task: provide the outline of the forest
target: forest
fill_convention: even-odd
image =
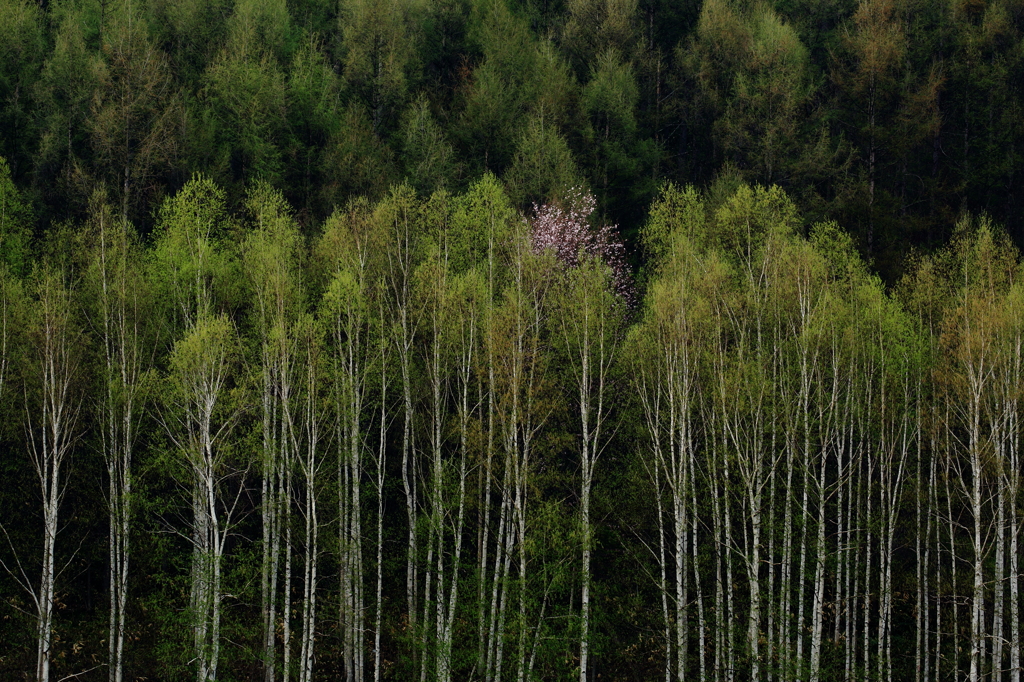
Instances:
[[[0,678],[9,680],[456,681],[596,680],[1022,682],[1024,480],[1024,0],[0,0]]]

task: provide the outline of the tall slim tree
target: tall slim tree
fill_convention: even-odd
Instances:
[[[59,512],[67,487],[63,473],[77,436],[78,418],[80,409],[81,335],[69,274],[51,265],[42,265],[34,275],[31,288],[34,311],[27,328],[30,353],[26,391],[28,414],[27,432],[30,458],[40,487],[43,526],[40,579],[37,585],[31,584],[23,571],[19,571],[23,585],[30,593],[35,610],[37,651],[35,673],[36,682],[49,682],[54,639],[53,622],[58,572],[57,542]]]
[[[141,249],[133,228],[124,217],[116,217],[100,194],[93,199],[90,222],[91,250],[86,289],[94,306],[95,326],[103,345],[101,373],[103,387],[99,411],[102,421],[101,438],[108,476],[108,502],[110,509],[109,554],[109,581],[110,607],[108,633],[108,661],[110,682],[121,682],[124,674],[124,656],[129,588],[130,540],[135,505],[133,494],[135,447],[145,406],[146,371],[151,355],[146,346],[152,341],[145,312],[149,303],[147,283],[140,265]]]
[[[378,350],[374,337],[376,300],[382,295],[380,277],[386,241],[384,224],[378,221],[365,201],[352,203],[346,212],[338,211],[326,223],[318,245],[318,257],[324,262],[328,279],[320,313],[330,335],[329,350],[333,367],[333,395],[337,453],[339,560],[342,570],[340,616],[342,624],[342,645],[346,679],[364,680],[366,663],[365,646],[365,591],[363,517],[363,480],[367,457],[366,403]]]
[[[577,254],[579,265],[566,271],[552,297],[553,303],[550,315],[557,330],[554,335],[569,367],[571,380],[567,388],[578,411],[580,460],[580,529],[582,538],[580,616],[580,682],[588,680],[591,598],[591,560],[593,548],[593,528],[591,518],[591,503],[595,466],[609,436],[605,429],[610,409],[612,382],[611,372],[621,334],[622,314],[625,302],[616,298],[614,272],[599,254]]]
[[[184,337],[177,341],[171,354],[165,401],[165,422],[170,436],[181,457],[180,468],[183,486],[189,491],[193,515],[188,534],[193,544],[189,613],[192,632],[191,660],[195,662],[197,682],[211,682],[217,679],[220,659],[223,601],[223,563],[227,541],[233,529],[244,487],[239,479],[245,474],[232,460],[225,442],[236,420],[237,410],[228,396],[238,357],[234,327],[226,316],[207,314],[200,317]]]
[[[255,325],[260,339],[260,364],[262,383],[261,413],[263,446],[261,465],[261,509],[263,533],[261,575],[265,678],[269,682],[275,679],[278,664],[277,647],[279,585],[283,585],[285,618],[283,664],[286,677],[290,673],[288,664],[292,646],[290,640],[291,544],[292,476],[297,454],[293,447],[298,415],[293,401],[296,390],[296,352],[293,328],[304,303],[298,262],[300,245],[298,230],[280,193],[260,182],[251,189],[247,206],[254,227],[243,247],[245,264],[253,292]],[[282,582],[280,574],[282,551],[286,574]]]

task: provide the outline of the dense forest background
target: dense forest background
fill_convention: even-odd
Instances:
[[[514,204],[523,209],[582,184],[596,195],[600,219],[619,225],[632,240],[663,180],[706,187],[722,176],[785,188],[811,220],[836,219],[883,277],[897,277],[909,244],[933,249],[947,241],[962,211],[985,212],[1021,240],[1022,89],[1021,4],[1015,0],[947,2],[670,2],[658,0],[483,2],[452,0],[393,2],[76,1],[31,3],[4,0],[0,30],[0,148],[40,227],[83,218],[96,187],[106,187],[111,203],[145,235],[152,229],[157,207],[198,171],[225,189],[231,208],[240,207],[247,183],[261,177],[284,193],[306,233],[356,195],[376,200],[404,180],[424,196],[439,188],[460,192],[487,170],[502,179]]]
[[[0,0],[0,664],[4,679],[439,680],[1021,680],[1024,348],[1024,206],[1024,0],[700,1],[634,0],[294,0]]]

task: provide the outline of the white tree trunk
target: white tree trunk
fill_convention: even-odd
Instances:
[[[77,358],[75,354],[71,293],[55,274],[47,273],[41,276],[37,303],[38,321],[33,327],[31,342],[35,356],[39,395],[38,419],[29,418],[28,430],[30,455],[39,484],[43,507],[43,543],[39,590],[30,590],[36,607],[37,649],[36,682],[49,682],[52,639],[52,626],[56,576],[56,541],[58,530],[58,513],[64,490],[61,474],[63,465],[71,450],[79,407],[74,392],[74,383],[77,372]]]

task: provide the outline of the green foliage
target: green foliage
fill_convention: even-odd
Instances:
[[[256,51],[238,52],[226,49],[211,65],[207,72],[210,113],[206,124],[212,126],[211,136],[215,144],[210,160],[202,165],[215,167],[223,181],[240,183],[251,177],[263,177],[273,182],[278,180],[284,171],[279,142],[284,134],[286,122],[286,78],[273,59]]]
[[[179,193],[165,201],[160,211],[153,252],[152,277],[160,300],[166,307],[163,314],[178,328],[188,327],[228,302],[230,288],[238,285],[230,256],[221,248],[228,231],[228,217],[224,203],[224,192],[208,178],[196,175]]]
[[[651,207],[648,220],[641,232],[641,239],[650,265],[655,268],[667,259],[677,241],[683,239],[693,239],[699,242],[704,240],[706,232],[708,216],[705,201],[698,191],[692,186],[681,188],[671,183],[662,186],[659,198]]]
[[[457,185],[460,179],[460,175],[453,147],[445,138],[444,133],[432,115],[429,104],[425,97],[421,96],[409,106],[403,115],[401,124],[402,148],[402,158],[405,170],[405,179],[423,195],[428,195],[436,189]]]
[[[122,218],[136,218],[149,211],[159,195],[154,182],[183,161],[177,149],[181,136],[182,103],[174,90],[173,80],[166,57],[147,33],[144,15],[130,7],[123,14],[119,13],[105,21],[102,51],[106,58],[94,98],[91,102],[89,128],[97,168],[95,181],[120,197]]]
[[[451,236],[448,241],[451,260],[456,271],[462,271],[476,264],[488,268],[488,277],[494,278],[503,274],[504,254],[508,247],[516,225],[520,220],[500,182],[494,175],[488,173],[471,185],[465,193],[456,197],[452,218]]]
[[[545,124],[544,118],[536,117],[531,119],[527,126],[522,132],[513,162],[505,175],[510,197],[515,205],[526,206],[541,203],[546,197],[565,198],[573,191],[583,188],[583,182],[573,155],[566,142],[550,124]]]
[[[556,127],[565,122],[570,114],[569,108],[576,86],[562,60],[550,43],[533,41],[523,19],[508,8],[503,0],[486,0],[477,6],[476,31],[470,33],[470,39],[478,45],[483,58],[470,75],[459,131],[464,147],[475,164],[474,171],[503,172],[515,158],[517,148],[521,149],[525,118],[529,115],[539,128],[550,126]]]
[[[271,326],[288,323],[304,306],[304,291],[300,282],[304,245],[288,205],[283,196],[263,180],[252,186],[247,197],[246,208],[252,228],[242,247],[242,262],[253,290],[249,296],[256,301],[257,327],[261,333],[268,334]]]
[[[28,272],[30,265],[31,213],[11,178],[10,169],[6,161],[0,156],[0,255],[0,264],[17,276],[24,276]]]
[[[193,82],[201,76],[218,51],[219,46],[223,45],[226,34],[226,20],[234,3],[229,0],[155,0],[151,5],[154,17],[153,27],[159,37],[158,42],[169,45],[176,73],[186,82]]]
[[[328,142],[320,161],[320,171],[325,181],[320,191],[324,204],[331,206],[342,206],[347,198],[363,196],[377,199],[385,194],[394,175],[394,156],[392,151],[373,130],[365,110],[357,104],[351,104],[342,114],[340,124]]]
[[[443,0],[325,3],[186,1],[63,2],[44,7],[12,0],[3,6],[0,52],[9,55],[0,82],[5,151],[17,183],[30,184],[35,213],[47,222],[84,217],[92,192],[102,184],[144,233],[152,227],[153,207],[182,186],[192,172],[208,173],[226,188],[230,204],[239,205],[252,178],[269,179],[295,206],[306,229],[356,196],[383,197],[392,183],[405,180],[425,195],[442,186],[456,193],[485,171],[505,178],[518,207],[554,198],[568,175],[590,187],[598,199],[598,214],[632,240],[663,181],[707,187],[726,174],[748,183],[784,186],[812,222],[834,220],[856,235],[858,244],[891,283],[903,271],[901,242],[933,249],[946,240],[961,209],[986,210],[1017,234],[1014,186],[1024,147],[1015,120],[1022,108],[1019,8],[1008,0],[973,9],[877,0],[845,5],[782,1],[747,5],[715,0],[679,7],[657,0],[543,2]]]
[[[104,64],[89,47],[88,25],[79,14],[69,11],[62,17],[54,39],[54,47],[44,64],[40,78],[34,84],[39,105],[40,132],[36,165],[43,177],[55,186],[45,188],[44,195],[50,201],[59,191],[71,200],[84,204],[92,190],[82,178],[82,159],[88,142],[87,127],[91,104],[103,75]]]
[[[625,53],[635,51],[641,32],[640,28],[639,3],[635,0],[614,0],[610,2],[600,2],[593,0],[568,0],[566,8],[567,17],[562,39],[565,49],[574,57],[581,73],[589,65],[600,62],[599,49],[604,48]]]
[[[334,130],[337,125],[339,86],[338,80],[327,59],[321,41],[310,35],[306,40],[300,43],[293,58],[288,76],[288,108],[291,115],[296,119],[292,126],[304,128],[306,132],[303,141],[309,144],[313,144]]]
[[[338,52],[345,82],[359,98],[368,111],[374,133],[380,135],[390,130],[407,99],[418,74],[417,58],[421,39],[422,3],[393,0],[378,2],[367,0],[346,0],[340,4],[339,18],[340,40]]]
[[[283,0],[260,1],[236,0],[233,11],[226,24],[228,35],[226,47],[227,52],[246,55],[253,54],[264,54],[283,64],[288,62],[293,47],[291,43],[293,30],[289,13],[286,4]]]
[[[804,200],[814,207],[816,187],[823,179],[837,176],[843,172],[843,151],[832,138],[822,112],[814,104],[817,87],[809,54],[795,28],[781,17],[767,4],[759,4],[747,9],[726,0],[711,0],[703,5],[695,36],[689,46],[676,56],[697,90],[692,115],[698,120],[713,120],[713,146],[715,153],[736,166],[747,180],[766,184],[783,183],[798,189]]]
[[[755,263],[762,249],[769,248],[776,239],[784,239],[796,234],[801,225],[797,209],[790,198],[778,186],[764,187],[760,186],[750,187],[745,185],[740,187],[734,195],[716,210],[708,239],[735,259],[753,274]]]
[[[33,119],[31,105],[31,90],[39,75],[39,71],[46,53],[46,41],[41,8],[30,0],[6,0],[0,7],[0,87],[0,125],[5,132],[0,143],[0,155],[19,164],[28,162],[29,140],[34,134],[36,123]]]
[[[169,369],[168,382],[170,391],[167,395],[168,401],[180,405],[188,405],[194,401],[201,407],[200,400],[209,393],[211,382],[216,386],[226,378],[225,373],[237,359],[233,326],[225,315],[217,315],[200,319],[184,337],[176,341],[169,358]],[[199,442],[188,442],[190,448],[198,448]],[[190,457],[199,455],[191,450],[183,454]]]

